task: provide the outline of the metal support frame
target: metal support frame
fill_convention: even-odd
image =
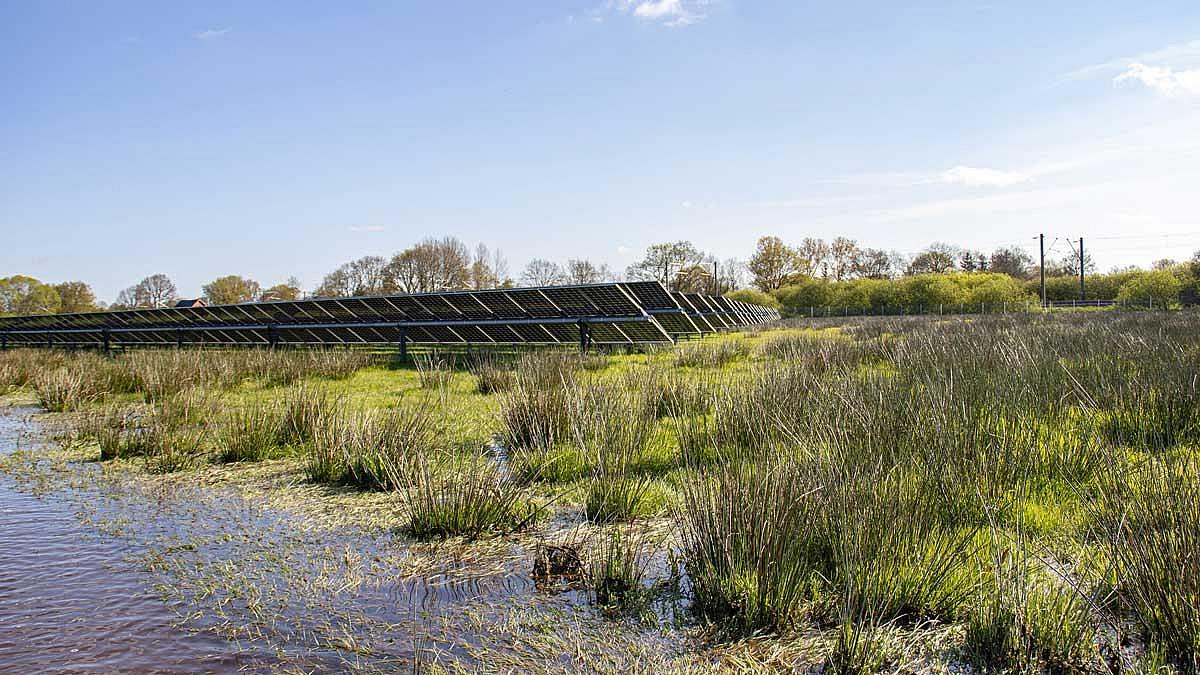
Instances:
[[[590,346],[591,338],[591,329],[589,323],[583,319],[578,320],[579,334],[579,345],[581,354],[586,354]]]
[[[580,351],[586,352],[594,343],[672,342],[683,336],[776,321],[779,312],[721,297],[675,294],[658,284],[642,285],[612,284],[612,289],[598,289],[595,298],[583,293],[581,306],[573,295],[556,296],[552,288],[524,290],[537,292],[526,308],[524,299],[505,291],[497,294],[524,315],[502,318],[473,291],[464,295],[489,312],[475,316],[463,313],[456,304],[442,298],[459,315],[439,318],[428,312],[429,319],[408,318],[386,321],[387,308],[378,309],[357,298],[328,301],[268,303],[191,308],[119,311],[110,313],[0,318],[0,348],[44,344],[47,348],[77,346],[101,347],[110,354],[116,347],[221,344],[276,346],[282,344],[395,344],[402,359],[408,359],[407,343],[470,343],[481,338],[488,344],[571,344],[571,325],[578,327]],[[400,296],[380,297],[392,307],[401,307]],[[557,308],[558,315],[536,316],[529,312]],[[433,296],[404,296],[421,306]]]

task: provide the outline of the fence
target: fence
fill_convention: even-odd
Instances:
[[[801,311],[789,314],[794,318],[822,318],[864,316],[919,316],[942,315],[967,315],[1029,313],[1046,310],[1065,309],[1116,308],[1161,310],[1170,308],[1160,299],[1148,298],[1142,301],[1118,303],[1114,300],[1096,300],[1048,301],[1044,306],[1037,302],[969,303],[957,303],[911,306],[873,306],[869,307],[838,305],[808,306],[807,312]]]

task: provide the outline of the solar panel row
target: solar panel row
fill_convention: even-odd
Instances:
[[[585,343],[608,344],[674,341],[679,336],[764,323],[780,318],[774,310],[721,297],[670,292],[660,282],[625,282],[602,284],[266,302],[210,306],[146,309],[74,314],[0,317],[1,346],[24,344],[112,345],[395,344],[450,344]]]

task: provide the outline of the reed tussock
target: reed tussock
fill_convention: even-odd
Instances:
[[[429,415],[427,405],[406,405],[382,411],[348,410],[336,407],[321,416],[321,422],[307,445],[306,472],[312,482],[354,485],[369,490],[397,489],[410,471],[409,465],[423,457],[441,450],[442,435],[439,427]]]
[[[520,485],[512,481],[487,457],[465,458],[433,454],[415,456],[403,469],[394,472],[392,482],[396,484],[407,515],[406,532],[417,539],[438,539],[459,536],[469,539],[507,534],[531,525],[544,509],[527,498]]]

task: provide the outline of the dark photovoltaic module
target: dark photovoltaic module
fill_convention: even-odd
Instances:
[[[672,342],[680,337],[766,323],[780,318],[776,310],[719,296],[669,291],[658,281],[456,291],[433,293],[255,302],[241,304],[140,309],[71,314],[0,317],[0,341],[5,347],[38,346],[268,345],[485,344],[620,344]]]

